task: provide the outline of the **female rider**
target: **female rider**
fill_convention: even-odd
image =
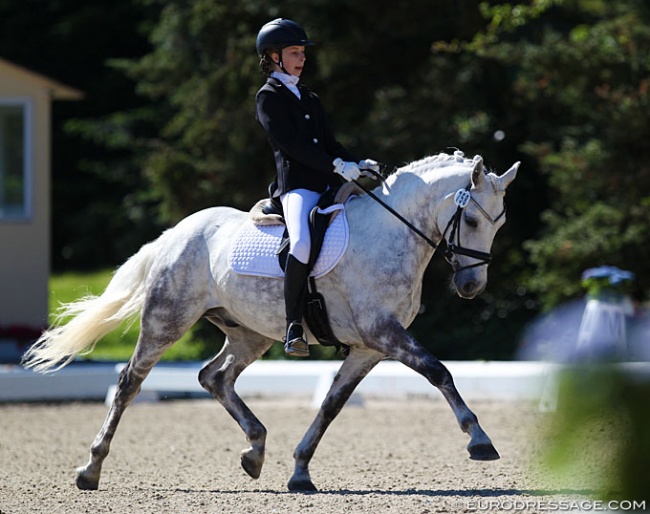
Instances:
[[[256,94],[256,118],[263,128],[274,152],[277,174],[271,193],[273,197],[280,197],[290,242],[289,256],[286,263],[284,289],[287,328],[286,328],[285,351],[287,355],[302,357],[309,356],[307,339],[302,326],[303,310],[311,246],[308,222],[309,213],[316,205],[320,197],[327,189],[341,184],[341,177],[348,181],[359,179],[362,170],[379,170],[376,161],[369,159],[359,161],[335,139],[318,96],[299,82],[306,61],[305,47],[314,45],[300,25],[291,20],[279,18],[264,25],[257,35],[257,50],[260,57],[260,68],[268,80]]]

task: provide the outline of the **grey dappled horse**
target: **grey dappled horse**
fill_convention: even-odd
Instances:
[[[76,485],[82,489],[98,489],[101,469],[122,414],[140,390],[141,383],[166,350],[203,316],[207,318],[227,335],[222,350],[199,373],[200,384],[220,402],[245,432],[250,447],[241,453],[241,465],[252,478],[259,478],[264,460],[266,429],[236,393],[233,385],[241,372],[284,336],[285,323],[282,280],[237,274],[228,267],[228,250],[241,228],[250,222],[248,213],[226,207],[214,207],[193,214],[145,246],[120,267],[101,296],[90,296],[63,306],[62,316],[74,316],[67,324],[49,329],[26,354],[25,365],[40,371],[60,368],[127,319],[141,315],[139,338],[132,357],[120,375],[110,411],[91,448],[89,463],[78,470]],[[406,332],[419,310],[423,275],[435,249],[367,194],[348,201],[345,211],[350,227],[348,248],[335,268],[317,280],[319,291],[325,296],[334,335],[350,349],[315,419],[294,452],[295,470],[287,486],[292,491],[315,491],[308,466],[322,436],[361,380],[384,358],[396,359],[419,373],[440,390],[451,407],[462,430],[470,435],[468,449],[471,459],[488,460],[500,458],[490,440],[458,392],[446,367]],[[516,175],[518,162],[500,177],[484,170],[482,158],[466,159],[459,152],[428,157],[400,168],[373,193],[435,242],[454,238],[448,258],[454,270],[453,285],[459,297],[473,298],[483,291],[487,282],[487,262],[493,238],[505,219],[504,192]],[[459,205],[457,192],[466,187],[472,195]]]

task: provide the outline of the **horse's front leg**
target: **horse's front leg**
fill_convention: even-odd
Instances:
[[[385,355],[369,349],[352,347],[350,353],[343,363],[333,382],[331,387],[319,410],[318,414],[294,452],[295,466],[294,473],[287,485],[291,492],[310,492],[317,491],[311,480],[308,468],[309,464],[322,437],[331,423],[339,413],[359,383]]]
[[[422,375],[433,385],[439,389],[453,410],[461,429],[470,436],[470,441],[467,447],[471,459],[478,460],[495,460],[500,458],[490,439],[481,427],[475,414],[469,409],[456,388],[451,375],[447,368],[435,357],[425,350],[407,331],[397,320],[392,318],[385,318],[374,324],[368,335],[366,345],[404,364]]]

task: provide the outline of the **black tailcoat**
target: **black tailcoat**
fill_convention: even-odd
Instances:
[[[276,196],[298,188],[303,188],[322,193],[330,186],[339,185],[342,179],[333,172],[333,162],[338,156],[345,161],[358,162],[358,159],[337,142],[328,123],[319,97],[304,85],[298,85],[301,95],[300,99],[278,80],[270,77],[256,95],[256,118],[264,129],[273,150],[277,172],[277,185]]]

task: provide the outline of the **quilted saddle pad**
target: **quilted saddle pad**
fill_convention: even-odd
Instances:
[[[284,273],[279,264],[277,252],[285,229],[285,225],[256,225],[248,220],[233,243],[228,258],[228,262],[231,269],[240,274],[276,278],[284,278]],[[318,278],[330,272],[340,260],[346,250],[349,240],[349,228],[342,204],[336,204],[320,212],[329,212],[336,211],[326,233],[321,251],[312,271],[311,276]]]

